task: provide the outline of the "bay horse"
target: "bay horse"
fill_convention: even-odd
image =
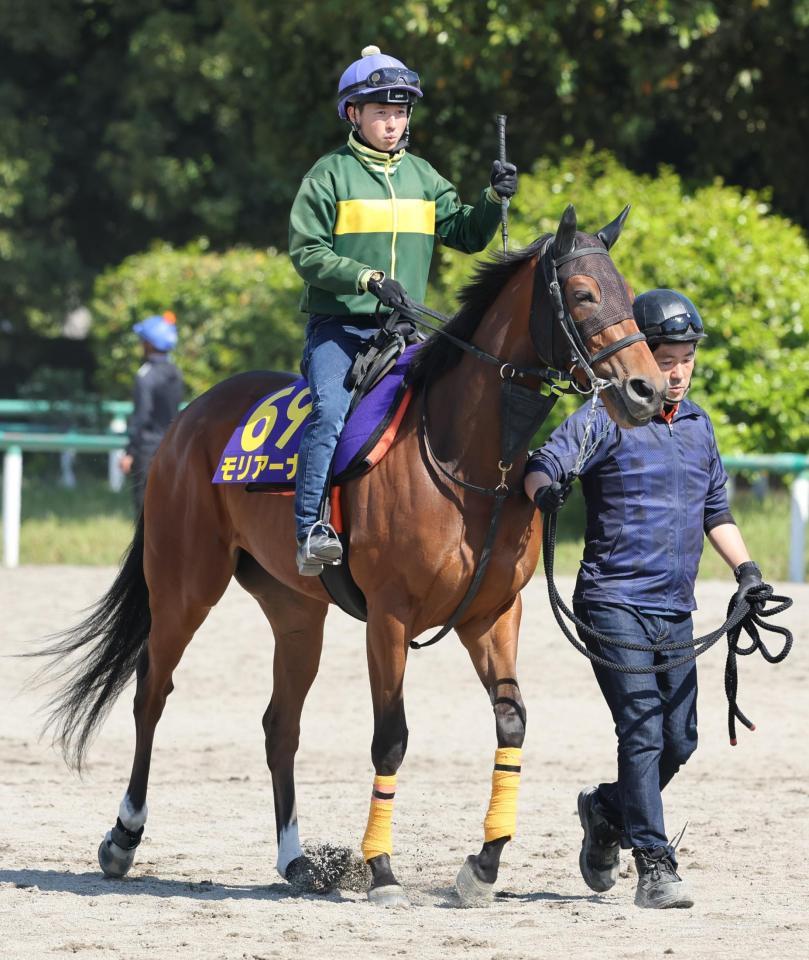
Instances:
[[[455,883],[463,904],[490,899],[504,845],[516,831],[516,801],[526,717],[516,667],[521,590],[535,571],[541,546],[541,518],[522,490],[522,475],[534,422],[509,463],[503,463],[503,385],[522,377],[522,396],[538,395],[547,364],[573,363],[572,375],[582,387],[598,375],[610,417],[626,428],[647,422],[661,407],[665,382],[633,320],[630,291],[609,256],[629,208],[595,235],[578,232],[573,206],[567,208],[556,232],[482,265],[461,296],[461,309],[445,328],[454,340],[435,334],[419,351],[412,370],[413,398],[389,452],[373,469],[343,486],[342,513],[350,538],[350,569],[367,602],[367,654],[374,720],[371,754],[376,775],[362,851],[370,869],[369,900],[383,906],[408,905],[393,872],[391,823],[396,774],[405,756],[408,737],[402,685],[410,642],[425,630],[447,623],[468,593],[491,521],[491,492],[500,493],[502,510],[482,584],[454,626],[493,705],[497,743],[491,796],[481,852],[466,859]],[[291,373],[255,372],[233,376],[194,400],[171,426],[150,468],[143,512],[116,581],[88,618],[49,648],[67,681],[52,701],[51,724],[68,760],[80,768],[89,738],[134,672],[137,680],[134,701],[136,741],[130,780],[115,823],[98,848],[104,874],[121,878],[131,867],[147,816],[146,795],[153,739],[182,653],[233,577],[257,600],[275,635],[273,692],[262,722],[275,805],[279,874],[290,881],[307,865],[299,839],[294,772],[303,703],[318,670],[329,597],[320,580],[297,574],[292,497],[246,494],[242,487],[210,483],[218,457],[245,409],[293,380]],[[519,405],[508,416],[519,420]]]

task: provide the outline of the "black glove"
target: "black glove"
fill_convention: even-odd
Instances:
[[[367,286],[368,291],[374,295],[384,306],[394,310],[410,307],[411,301],[404,287],[395,279],[384,277],[381,281],[373,278],[369,279]]]
[[[495,160],[492,166],[490,181],[491,185],[497,194],[502,198],[509,198],[513,197],[517,190],[517,167],[512,163]]]
[[[534,496],[534,502],[541,512],[546,515],[558,511],[565,502],[570,491],[570,485],[563,486],[554,480],[549,485],[539,488]]]
[[[751,605],[758,600],[765,600],[772,592],[772,587],[763,581],[761,572],[757,564],[752,561],[746,561],[735,568],[734,575],[739,586],[731,601],[732,608],[735,608],[743,599]]]

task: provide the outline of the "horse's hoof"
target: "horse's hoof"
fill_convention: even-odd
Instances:
[[[109,832],[98,847],[98,862],[105,876],[113,878],[122,878],[128,873],[134,861],[135,855],[135,849],[129,850],[124,850],[112,841]]]
[[[494,894],[494,885],[479,878],[473,867],[473,857],[469,856],[461,868],[456,878],[455,887],[462,907],[484,907],[491,904]]]
[[[402,887],[398,884],[388,884],[386,885],[369,888],[367,895],[369,903],[376,907],[391,908],[409,908],[411,905],[409,900]]]

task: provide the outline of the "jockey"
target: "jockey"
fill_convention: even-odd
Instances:
[[[628,666],[649,666],[675,660],[689,651],[658,652],[656,645],[693,639],[694,586],[705,536],[734,572],[738,585],[733,605],[763,586],[761,571],[752,561],[729,508],[725,485],[727,480],[708,415],[688,398],[698,342],[706,336],[698,311],[686,296],[668,289],[645,292],[634,301],[634,316],[669,384],[662,412],[645,426],[625,431],[610,420],[602,403],[597,406],[593,429],[600,442],[580,475],[587,513],[584,553],[574,595],[574,612],[590,627],[612,638],[648,645],[648,652],[603,646],[579,634],[591,650],[603,658]],[[580,791],[577,807],[584,832],[579,864],[588,887],[601,893],[614,886],[619,872],[619,847],[632,848],[639,878],[634,902],[641,907],[692,907],[693,896],[677,871],[676,853],[665,832],[661,791],[697,747],[697,675],[694,661],[657,674],[623,673],[592,665],[613,718],[618,739],[618,778]],[[524,488],[544,513],[556,510],[564,498],[565,483],[575,463],[584,432],[588,403],[567,419],[529,460]]]
[[[304,575],[319,576],[325,563],[340,563],[343,548],[331,528],[320,521],[320,510],[332,458],[352,396],[344,382],[360,349],[380,328],[375,312],[381,303],[385,315],[411,300],[424,301],[435,236],[451,247],[472,254],[485,248],[500,224],[501,199],[516,192],[517,172],[513,164],[494,161],[489,184],[473,206],[461,204],[455,187],[425,161],[408,153],[409,125],[414,103],[423,96],[419,75],[372,45],[342,73],[338,89],[337,111],[351,126],[347,144],[323,156],[305,175],[290,212],[289,251],[293,264],[305,283],[300,309],[309,314],[301,366],[312,392],[312,410],[301,440],[295,502],[298,570]]]

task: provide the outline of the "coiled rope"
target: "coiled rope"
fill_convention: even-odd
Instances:
[[[775,664],[784,660],[790,652],[794,635],[785,627],[765,622],[765,618],[770,618],[790,608],[793,602],[790,597],[774,594],[772,587],[766,583],[756,588],[737,604],[729,603],[726,620],[717,630],[689,641],[662,643],[652,649],[657,653],[691,649],[690,653],[661,664],[638,666],[616,663],[593,652],[571,632],[564,617],[571,621],[586,638],[608,647],[647,652],[651,649],[648,644],[640,644],[608,637],[584,623],[566,605],[559,594],[553,575],[557,522],[557,512],[545,516],[543,535],[543,560],[551,608],[561,630],[575,648],[595,664],[614,671],[631,674],[656,674],[665,672],[692,661],[715,645],[726,634],[728,645],[724,681],[728,705],[728,730],[731,745],[736,745],[736,720],[752,731],[756,726],[738,707],[738,657],[751,655],[758,650],[768,663]],[[784,637],[783,649],[774,655],[766,646],[759,631],[771,632]],[[742,646],[740,642],[742,630],[752,639],[748,646]],[[775,603],[774,607],[766,609],[767,603]]]

